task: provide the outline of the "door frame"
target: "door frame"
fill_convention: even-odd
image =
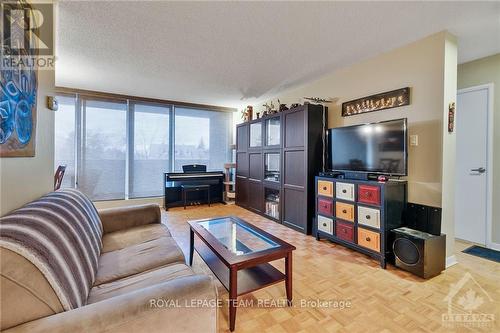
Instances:
[[[492,238],[493,232],[492,227],[493,181],[493,151],[494,107],[494,83],[489,83],[487,84],[477,85],[457,90],[457,96],[462,93],[477,91],[486,89],[488,93],[487,129],[487,156],[486,167],[487,171],[486,176],[487,177],[486,182],[486,231],[486,247],[496,250],[500,250],[500,243],[494,243]],[[461,115],[457,114],[458,118]],[[458,111],[458,104],[457,109]]]

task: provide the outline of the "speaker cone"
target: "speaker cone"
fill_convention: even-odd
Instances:
[[[413,265],[417,264],[420,258],[420,254],[415,244],[411,241],[405,238],[399,238],[394,241],[393,245],[393,249],[394,253],[398,259],[402,262],[407,265]]]

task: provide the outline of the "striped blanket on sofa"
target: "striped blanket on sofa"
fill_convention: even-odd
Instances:
[[[65,310],[73,309],[84,305],[96,275],[100,253],[102,248],[102,238],[103,230],[99,216],[92,202],[82,193],[73,189],[65,189],[50,193],[14,211],[0,219],[0,246],[8,249],[24,257],[36,266],[44,275],[54,290]]]

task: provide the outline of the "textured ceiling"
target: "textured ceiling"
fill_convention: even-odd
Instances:
[[[278,2],[88,2],[60,1],[57,19],[57,44],[56,85],[62,86],[142,96],[238,107],[308,82],[324,74],[385,52],[445,29],[456,35],[459,43],[459,62],[464,62],[500,52],[500,2],[300,2],[287,3]]]

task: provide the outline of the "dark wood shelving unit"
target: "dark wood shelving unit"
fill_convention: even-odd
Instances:
[[[237,138],[236,157],[236,204],[303,233],[310,234],[313,226],[315,199],[315,190],[314,177],[321,171],[323,158],[323,138],[327,120],[326,115],[328,110],[320,105],[306,104],[292,109],[270,115],[237,125],[236,134]],[[266,190],[278,190],[278,218],[266,213]],[[265,179],[267,175],[277,175],[278,179],[271,181]],[[278,155],[278,158],[268,161],[268,155]]]

